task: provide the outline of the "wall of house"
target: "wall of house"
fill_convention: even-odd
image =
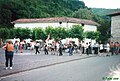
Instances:
[[[31,29],[37,27],[46,28],[44,27],[53,26],[51,27],[61,26],[61,24],[57,23],[17,23],[13,25],[15,26],[14,27],[18,28],[16,27],[24,28],[30,28]],[[65,25],[65,24],[64,23],[64,25]]]
[[[62,22],[61,24],[58,22],[54,23],[16,23],[15,22],[14,27],[18,28],[16,27],[26,28],[26,27],[31,29],[35,27],[39,27],[44,28],[49,26],[56,27],[60,26],[63,27],[69,27],[73,25],[75,25],[75,23],[70,23]]]
[[[84,25],[83,30],[84,28],[84,32],[89,31],[97,31],[97,26],[89,25]]]
[[[116,42],[118,42],[116,41],[120,42],[120,15],[116,16],[112,16],[111,19],[111,32],[112,38],[111,36],[111,41]]]
[[[58,21],[58,23],[18,23],[14,24],[15,29],[16,28],[20,27],[21,28],[30,28],[31,29],[37,27],[45,28],[49,26],[55,27],[62,26],[60,27],[65,27],[69,28],[73,26],[71,25],[77,25],[77,23],[70,23],[62,22],[61,25]],[[96,31],[97,29],[97,27],[92,25],[84,25],[83,29],[85,30],[83,31]],[[81,25],[80,23],[79,25]]]

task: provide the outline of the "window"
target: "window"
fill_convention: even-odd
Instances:
[[[81,23],[82,26],[84,26],[84,23]]]
[[[62,22],[59,22],[59,24],[62,24]]]

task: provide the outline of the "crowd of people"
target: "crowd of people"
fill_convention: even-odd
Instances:
[[[8,69],[8,64],[9,62],[7,61],[10,61],[10,69],[12,69],[12,61],[14,53],[14,52],[16,53],[20,52],[21,54],[25,51],[22,50],[27,50],[29,49],[31,51],[35,50],[35,54],[39,54],[42,51],[44,51],[44,54],[47,55],[49,54],[54,55],[62,56],[63,54],[63,52],[67,52],[69,56],[71,56],[75,53],[77,53],[81,55],[83,54],[87,54],[89,57],[89,54],[94,54],[99,55],[100,49],[100,44],[96,43],[93,45],[90,43],[92,42],[86,43],[83,41],[80,43],[78,44],[80,45],[76,45],[74,41],[69,41],[69,43],[67,44],[63,44],[60,39],[58,42],[53,41],[51,45],[50,43],[50,45],[44,42],[41,43],[36,41],[31,41],[31,43],[29,43],[29,44],[24,41],[18,42],[17,40],[13,45],[12,41],[9,41],[1,48],[5,49],[5,53],[6,63],[5,62],[6,66],[6,69]],[[107,52],[109,54],[108,52],[111,52],[111,55],[115,55],[114,54],[118,55],[120,52],[120,46],[119,42],[109,42],[111,43],[107,43],[106,45],[108,49],[105,49],[107,50],[103,52]],[[104,44],[103,47],[104,49]]]
[[[76,42],[72,41],[68,41],[70,42],[66,44],[65,42],[64,45],[61,41],[60,39],[58,42],[52,41],[54,42],[50,43],[51,44],[43,42],[31,41],[31,43],[26,43],[26,41],[20,41],[22,42],[15,41],[14,45],[13,43],[14,47],[14,52],[16,53],[21,52],[19,53],[23,53],[23,50],[30,50],[32,52],[34,50],[35,50],[35,54],[37,54],[41,52],[39,51],[44,51],[45,55],[51,54],[52,55],[59,55],[59,56],[63,55],[62,52],[68,52],[69,56],[73,55],[73,53],[79,53],[80,55],[85,54],[89,55],[90,54],[94,54],[98,55],[100,51],[101,52],[107,52],[107,53],[111,52],[111,55],[118,54],[120,51],[120,46],[119,42],[114,42],[116,43],[111,42],[106,44],[99,44],[97,43],[91,44],[91,42],[85,42],[83,41],[78,44],[78,45],[74,43]]]
[[[20,42],[16,41],[14,45],[16,54],[17,53],[19,49],[21,54],[22,52],[23,54],[23,49],[26,50],[28,49],[31,50],[31,51],[35,49],[36,52],[34,53],[37,54],[41,52],[39,51],[44,51],[45,55],[51,54],[52,55],[59,55],[59,56],[63,55],[62,52],[68,52],[69,56],[73,55],[73,53],[79,53],[80,55],[85,54],[89,55],[90,54],[94,54],[99,55],[99,52],[107,52],[107,53],[111,52],[111,55],[118,54],[120,51],[120,46],[119,42],[113,42],[115,43],[111,42],[106,44],[101,44],[97,43],[91,44],[91,42],[86,42],[86,43],[83,41],[78,44],[78,45],[74,43],[76,42],[72,41],[68,41],[70,42],[66,44],[66,43],[63,44],[60,39],[58,42],[54,41],[53,42],[49,44],[50,43],[41,42],[33,41],[30,43],[29,44],[24,41]]]
[[[115,43],[111,42],[110,45],[110,51],[113,56],[115,53],[117,56],[119,52],[120,54],[120,46],[119,42],[113,42]]]

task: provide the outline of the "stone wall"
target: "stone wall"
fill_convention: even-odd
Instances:
[[[116,41],[120,42],[120,15],[116,16],[112,16],[111,19],[111,32],[112,38],[111,36],[111,41],[116,42]]]

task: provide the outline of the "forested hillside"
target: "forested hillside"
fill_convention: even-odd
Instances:
[[[120,11],[120,9],[111,9],[99,8],[91,8],[91,9],[93,13],[101,16],[105,16],[109,14],[110,13],[117,11]]]
[[[105,15],[108,14],[110,12],[116,11],[117,10],[105,9],[100,9],[92,8],[88,8],[83,1],[77,0],[0,0],[0,28],[13,28],[13,25],[10,23],[13,21],[20,18],[38,18],[55,17],[71,17],[83,19],[87,19],[92,20],[100,24],[100,27],[98,27],[98,31],[100,31],[100,38],[99,40],[103,41],[107,41],[107,40],[110,36],[110,18]]]
[[[51,17],[55,17],[66,16],[71,17],[74,11],[78,10],[80,8],[85,8],[85,6],[84,2],[77,0],[0,0],[0,25],[5,26],[5,27],[8,26],[12,25],[10,23],[10,22],[19,18],[36,18]]]

